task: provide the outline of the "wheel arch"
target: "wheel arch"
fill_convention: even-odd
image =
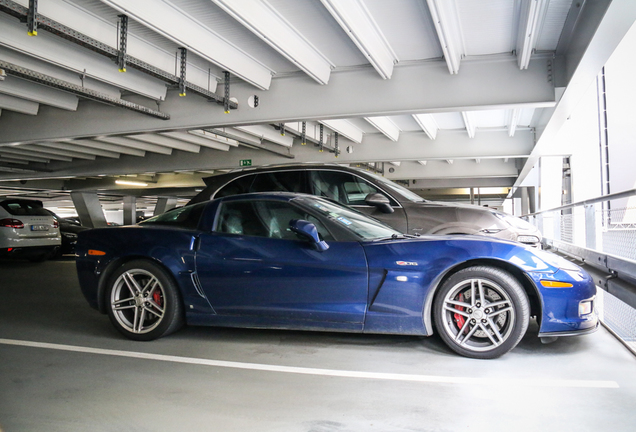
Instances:
[[[423,318],[425,327],[428,331],[428,335],[434,334],[433,317],[433,306],[439,290],[446,280],[456,273],[466,268],[478,266],[488,266],[503,270],[511,274],[522,286],[528,298],[530,305],[530,316],[536,316],[538,321],[541,319],[543,306],[541,300],[537,287],[521,269],[505,261],[494,259],[480,258],[466,261],[458,264],[448,269],[433,282],[424,302]]]
[[[175,279],[172,273],[161,261],[144,255],[130,255],[128,256],[120,257],[108,263],[102,272],[99,282],[97,295],[98,305],[98,310],[105,315],[107,311],[106,307],[107,303],[108,282],[117,269],[129,262],[140,260],[149,262],[157,266],[162,269],[167,277],[170,278],[177,288],[180,286]],[[182,295],[180,289],[178,289],[180,299],[182,303],[183,301]]]

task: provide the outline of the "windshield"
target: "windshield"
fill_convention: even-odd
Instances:
[[[402,235],[401,233],[388,226],[357,211],[345,207],[329,201],[307,197],[301,197],[293,200],[293,202],[300,204],[307,208],[310,208],[333,221],[354,234],[363,240],[370,240],[395,236]]]
[[[394,192],[398,193],[405,198],[410,201],[417,202],[421,202],[426,201],[421,197],[408,189],[392,181],[380,176],[370,172],[365,172],[366,175],[372,177],[379,182],[384,186]]]

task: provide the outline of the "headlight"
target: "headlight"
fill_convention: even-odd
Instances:
[[[584,300],[586,301],[581,301],[579,304],[579,316],[582,317],[582,316],[591,314],[593,311],[593,300]]]
[[[539,242],[539,238],[535,236],[522,235],[517,237],[517,241],[523,243],[533,244]]]
[[[497,217],[509,225],[513,227],[518,229],[527,231],[536,229],[533,225],[520,218],[502,213],[492,213]]]
[[[573,271],[577,272],[581,269],[577,265],[559,256],[546,251],[536,249],[538,250],[533,251],[534,254],[549,265],[568,271]]]

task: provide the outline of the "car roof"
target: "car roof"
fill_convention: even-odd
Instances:
[[[276,165],[253,167],[238,168],[229,172],[217,174],[203,178],[203,181],[208,185],[213,181],[219,178],[226,177],[237,177],[241,174],[243,174],[275,171],[298,170],[315,170],[319,169],[324,170],[336,170],[346,172],[351,172],[362,173],[365,171],[361,168],[344,166],[335,164],[286,164],[284,165]]]

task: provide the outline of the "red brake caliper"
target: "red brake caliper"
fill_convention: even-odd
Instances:
[[[465,317],[457,313],[453,315],[459,330],[461,330],[463,327],[465,323]],[[457,299],[459,301],[463,301],[463,294],[460,293]],[[464,310],[464,307],[459,306],[455,306],[457,310],[462,311]]]
[[[162,299],[161,292],[158,290],[156,290],[153,294],[153,299],[155,303],[159,306],[162,306]]]

